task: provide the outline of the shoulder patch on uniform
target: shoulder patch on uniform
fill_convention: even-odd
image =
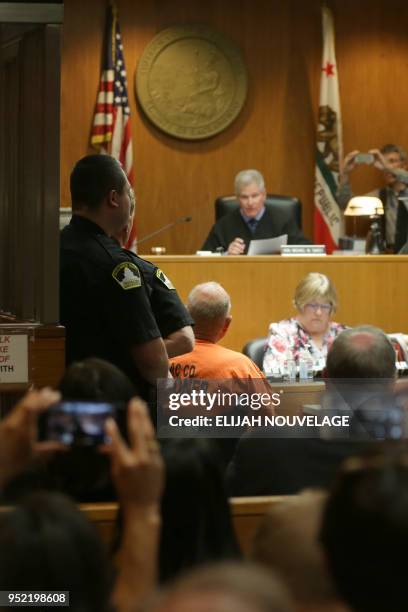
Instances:
[[[115,267],[112,273],[112,277],[115,279],[124,290],[140,287],[142,283],[141,278],[140,272],[138,268],[134,263],[128,262],[122,262]]]
[[[161,269],[158,268],[155,273],[157,278],[170,290],[175,290],[175,288],[170,280],[164,273]]]

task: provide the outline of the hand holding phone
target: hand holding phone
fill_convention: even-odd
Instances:
[[[341,174],[344,176],[348,175],[348,173],[354,169],[355,165],[355,160],[356,156],[360,153],[359,150],[354,150],[352,151],[346,155],[342,161],[341,168]]]
[[[41,453],[48,453],[52,451],[59,450],[58,445],[47,443],[40,443],[37,438],[37,427],[41,418],[49,408],[53,404],[60,399],[60,394],[48,388],[38,390],[29,390],[4,419],[0,420],[0,489],[7,482],[26,469],[32,460]]]
[[[387,161],[384,156],[379,149],[372,149],[368,152],[373,155],[374,159],[374,166],[380,170],[385,171],[389,171],[389,169],[387,165]]]
[[[374,163],[374,155],[370,153],[360,153],[355,156],[354,161],[357,164],[365,164],[370,165]]]
[[[124,421],[124,406],[107,402],[79,401],[62,401],[52,406],[43,416],[39,425],[40,437],[45,440],[52,440],[70,446],[92,447],[111,442],[105,432],[105,424],[107,419],[111,417],[120,421]]]

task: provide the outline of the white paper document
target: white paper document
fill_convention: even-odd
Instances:
[[[280,254],[280,247],[287,244],[288,235],[286,234],[273,238],[267,239],[251,240],[249,246],[247,255],[251,256],[256,255]]]

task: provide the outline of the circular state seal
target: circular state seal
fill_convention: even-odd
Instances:
[[[218,33],[206,27],[197,25],[173,27],[162,31],[148,44],[139,61],[135,77],[137,97],[146,115],[154,124],[165,132],[182,139],[194,140],[207,138],[224,130],[239,114],[245,101],[247,90],[247,72],[238,48]]]

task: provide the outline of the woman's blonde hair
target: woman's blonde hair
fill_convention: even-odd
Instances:
[[[295,289],[294,304],[298,310],[302,310],[307,303],[313,302],[313,300],[323,300],[329,303],[332,307],[332,312],[335,312],[337,307],[337,294],[333,284],[328,277],[320,273],[312,272],[302,279]]]

